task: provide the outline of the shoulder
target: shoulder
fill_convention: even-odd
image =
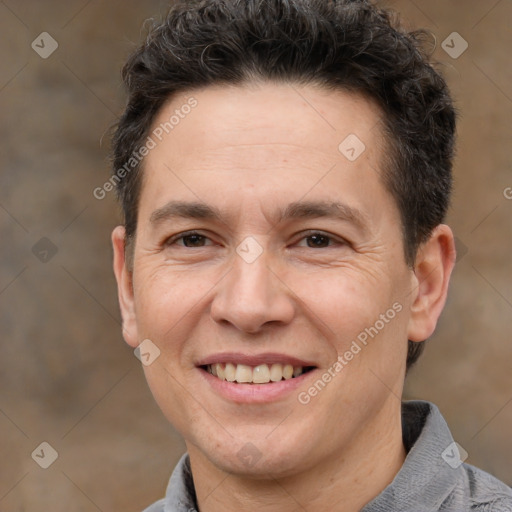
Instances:
[[[197,510],[196,498],[190,464],[189,456],[186,452],[180,459],[173,471],[166,490],[166,497],[156,502],[142,512],[192,512]]]
[[[423,510],[449,512],[512,512],[512,488],[485,471],[464,462],[459,453],[455,453],[452,447],[455,443],[449,428],[437,407],[430,402],[412,401],[403,403],[402,420],[404,443],[408,454],[403,466],[393,482],[393,497],[399,506],[385,510],[411,510],[411,503],[418,503],[426,505]],[[449,448],[449,454],[450,462],[444,457]]]
[[[469,497],[470,510],[476,512],[512,512],[512,488],[485,471],[468,464],[463,464],[462,466],[465,472]]]
[[[162,499],[147,507],[143,512],[164,512],[165,501],[166,500]]]

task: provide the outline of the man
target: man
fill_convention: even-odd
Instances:
[[[123,74],[130,95],[114,138],[114,174],[126,221],[113,232],[114,261],[126,342],[139,351],[151,391],[166,417],[184,437],[188,451],[173,472],[165,498],[147,511],[280,511],[313,510],[356,511],[512,511],[512,490],[491,476],[462,462],[447,426],[435,405],[423,401],[401,403],[405,375],[433,331],[444,305],[455,256],[453,233],[443,222],[449,201],[456,115],[445,83],[429,63],[416,37],[393,25],[388,14],[365,1],[261,0],[177,1],[163,24],[156,26],[125,66]]]

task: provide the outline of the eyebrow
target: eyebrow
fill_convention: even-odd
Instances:
[[[275,222],[279,223],[287,220],[300,219],[326,218],[328,217],[352,223],[364,231],[368,230],[368,218],[359,210],[346,204],[338,202],[318,201],[300,201],[291,203],[286,207],[284,211],[279,210],[275,218]],[[152,212],[150,219],[150,223],[156,225],[176,218],[212,220],[218,221],[224,223],[226,217],[217,207],[200,202],[171,201]]]
[[[195,219],[222,220],[222,213],[216,208],[207,204],[198,202],[170,201],[162,207],[153,211],[150,217],[150,221],[152,224],[156,224],[176,218],[182,218],[186,219],[191,218]]]

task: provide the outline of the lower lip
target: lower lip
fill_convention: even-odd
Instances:
[[[229,400],[238,403],[263,403],[274,402],[285,398],[302,386],[305,382],[316,370],[312,370],[297,377],[277,382],[272,382],[264,384],[251,384],[231,382],[219,379],[202,368],[198,368],[202,377],[213,388],[216,393]]]

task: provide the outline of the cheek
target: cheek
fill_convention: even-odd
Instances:
[[[363,272],[341,271],[329,275],[324,275],[302,280],[302,297],[306,306],[305,313],[314,322],[326,341],[330,345],[333,363],[340,355],[346,362],[342,371],[344,377],[339,382],[351,376],[348,380],[353,383],[366,379],[374,380],[375,376],[368,373],[370,369],[384,379],[393,379],[393,375],[400,374],[400,370],[405,362],[407,343],[407,306],[396,276],[382,273],[379,281],[369,277]]]
[[[392,305],[390,285],[384,280],[377,284],[374,279],[369,279],[365,273],[352,269],[339,268],[332,271],[310,275],[296,274],[291,281],[296,284],[290,286],[305,305],[307,314],[308,308],[312,314],[312,319],[316,317],[319,322],[324,323],[327,330],[337,334],[341,333],[352,334],[359,328],[364,327],[370,322],[374,322],[385,305],[385,310]]]
[[[135,309],[136,309],[137,324],[140,335],[151,339],[167,351],[175,353],[181,345],[180,341],[195,322],[204,302],[215,285],[215,278],[203,272],[181,272],[161,266],[148,272],[141,271],[134,276]]]
[[[161,356],[152,365],[144,367],[144,373],[149,387],[156,402],[170,423],[180,432],[186,437],[187,432],[190,427],[191,420],[196,414],[201,413],[200,406],[196,401],[190,399],[190,393],[183,379],[183,376],[179,374],[170,366],[167,353],[162,352]]]

